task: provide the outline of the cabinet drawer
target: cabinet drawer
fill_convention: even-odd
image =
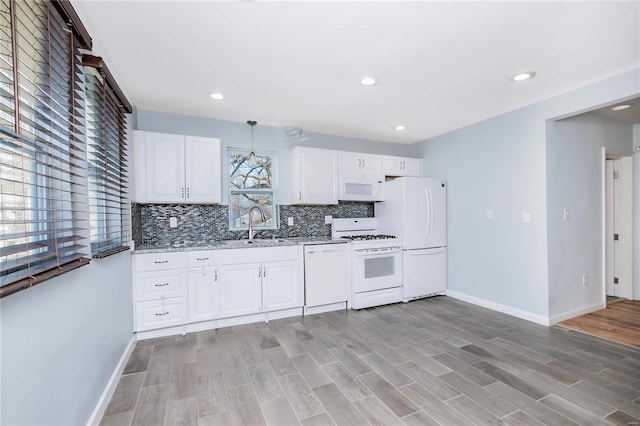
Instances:
[[[206,250],[202,251],[192,251],[186,253],[187,257],[187,264],[190,268],[194,267],[205,266],[216,266],[218,261],[218,255],[217,250]]]
[[[135,274],[135,300],[138,301],[152,300],[182,296],[186,296],[185,274],[184,270],[171,270],[167,271],[139,272]]]
[[[185,254],[184,252],[169,252],[165,253],[136,254],[134,258],[134,267],[136,272],[143,271],[151,271],[182,268],[186,267]]]
[[[136,303],[136,331],[142,331],[167,327],[182,325],[186,323],[187,315],[187,302],[186,297],[180,297],[154,301],[140,302]]]

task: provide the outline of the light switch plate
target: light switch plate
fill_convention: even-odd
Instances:
[[[327,215],[326,214],[324,223],[327,224],[332,224],[332,215]]]
[[[176,228],[178,225],[177,221],[177,217],[170,217],[170,219],[169,224],[170,228]]]
[[[531,214],[527,212],[524,212],[522,215],[522,222],[525,223],[530,223],[531,221]]]

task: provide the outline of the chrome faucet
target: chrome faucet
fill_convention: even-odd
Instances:
[[[255,231],[253,231],[252,226],[252,219],[253,213],[256,209],[260,212],[261,218],[261,222],[262,222],[266,221],[266,217],[263,211],[260,207],[256,206],[254,206],[249,209],[248,218],[248,224],[249,234],[248,238],[249,240],[253,240]]]

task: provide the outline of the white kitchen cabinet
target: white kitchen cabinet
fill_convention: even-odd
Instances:
[[[301,287],[299,282],[298,265],[298,261],[283,261],[279,262],[267,262],[262,265],[263,270],[262,277],[263,303],[263,308],[265,312],[298,307],[301,306]]]
[[[221,172],[220,139],[139,131],[134,131],[134,176],[135,184],[134,201],[150,203],[219,203],[221,199]]]
[[[187,295],[186,276],[184,268],[186,264],[184,253],[155,253],[153,254],[142,254],[134,256],[134,303],[135,331],[140,331],[186,324],[187,320]]]
[[[337,167],[337,151],[305,147],[296,147],[290,150],[290,162],[292,197],[292,204],[312,204],[323,205],[338,204]]]
[[[338,151],[338,172],[346,172],[350,174],[362,174],[371,175],[382,174],[382,156],[373,154]]]
[[[220,272],[221,280],[219,296],[221,318],[252,314],[262,312],[262,265],[258,263],[242,264],[226,265],[220,266]]]
[[[220,288],[218,277],[218,272],[216,267],[205,267],[201,268],[192,268],[187,271],[188,293],[188,319],[190,323],[216,319],[219,315],[219,299],[218,295]]]
[[[383,166],[383,171],[385,176],[391,176],[395,177],[404,176],[417,176],[419,177],[423,175],[423,160],[418,158],[401,157],[393,156],[382,156]]]

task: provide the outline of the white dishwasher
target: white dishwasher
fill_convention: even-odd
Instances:
[[[351,254],[348,243],[335,243],[329,244],[308,245],[304,247],[305,306],[306,312],[309,308],[340,303],[346,304],[350,299],[351,272]]]

